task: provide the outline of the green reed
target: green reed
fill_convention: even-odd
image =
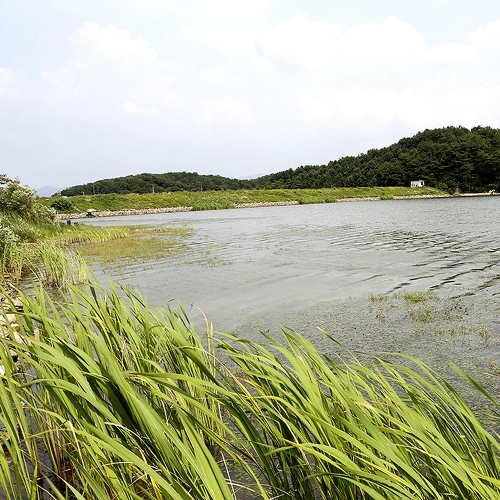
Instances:
[[[77,252],[73,250],[68,251],[53,243],[49,242],[43,242],[35,247],[35,257],[32,262],[31,267],[31,271],[34,279],[47,286],[55,288],[61,288],[65,287],[70,283],[77,284],[86,280],[88,271],[83,260]]]
[[[69,282],[78,282],[84,280],[86,272],[82,259],[75,248],[67,251],[67,247],[76,243],[103,242],[126,238],[130,233],[130,229],[115,227],[101,228],[83,225],[69,226],[58,224],[44,224],[26,220],[12,215],[8,217],[2,216],[3,224],[9,223],[10,237],[5,239],[0,246],[0,282],[7,278],[10,283],[18,284],[26,275],[31,275],[36,279],[47,285],[57,287],[65,286]]]
[[[207,329],[202,336],[195,332],[183,309],[152,309],[139,294],[112,284],[105,287],[91,281],[85,286],[67,285],[67,295],[54,302],[43,286],[35,287],[31,296],[22,294],[24,312],[17,314],[24,344],[1,337],[0,350],[5,373],[0,384],[0,419],[7,430],[0,453],[0,486],[8,499],[32,498],[221,499],[237,498],[244,491],[253,498],[294,499],[450,499],[488,499],[500,497],[500,446],[496,436],[486,430],[457,392],[420,361],[402,357],[401,365],[373,357],[369,366],[346,353],[345,359],[328,359],[296,332],[285,330],[282,343],[269,337],[262,345]],[[477,385],[478,390],[498,409],[497,400]],[[15,350],[21,361],[14,364],[11,351]]]

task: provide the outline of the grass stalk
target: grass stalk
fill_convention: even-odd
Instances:
[[[451,498],[484,499],[497,498],[500,493],[500,446],[496,437],[486,430],[456,391],[420,361],[402,356],[400,365],[375,357],[369,366],[350,356],[333,360],[322,356],[303,336],[285,329],[283,343],[269,337],[263,345],[209,331],[209,341],[196,334],[182,308],[152,310],[141,295],[111,284],[106,287],[90,282],[86,286],[67,285],[67,294],[54,302],[43,286],[34,287],[31,297],[22,294],[24,313],[18,313],[23,345],[4,336],[0,354],[6,370],[0,385],[0,417],[8,432],[0,457],[0,486],[8,498],[77,498],[222,499],[237,498],[241,490],[252,491],[253,498],[294,499],[446,499]],[[10,353],[15,348],[21,364],[15,364]],[[491,404],[499,406],[494,397],[489,394]]]

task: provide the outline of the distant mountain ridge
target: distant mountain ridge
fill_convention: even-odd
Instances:
[[[49,186],[45,186],[36,190],[38,196],[41,197],[49,197],[64,190],[66,188],[59,187]]]
[[[232,179],[216,175],[202,175],[197,173],[181,172],[158,174],[141,174],[111,179],[106,179],[65,189],[60,192],[68,196],[84,194],[125,193],[144,193],[174,191],[227,190],[250,189],[299,189],[345,187],[408,186],[412,180],[423,180],[425,185],[442,189],[452,193],[458,190],[465,192],[500,191],[500,130],[481,126],[470,128],[450,127],[422,131],[411,137],[402,139],[390,146],[379,149],[372,149],[357,156],[347,156],[330,162],[326,165],[307,165],[251,179]]]

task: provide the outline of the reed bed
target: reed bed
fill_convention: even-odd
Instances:
[[[82,257],[75,250],[67,250],[58,245],[51,242],[44,242],[34,247],[34,257],[30,266],[31,274],[36,281],[50,287],[60,289],[64,288],[69,284],[76,284],[81,283],[87,280],[88,269]]]
[[[499,445],[497,436],[486,430],[455,390],[420,361],[403,358],[400,365],[374,357],[369,366],[347,353],[344,359],[327,359],[296,332],[285,330],[283,343],[269,338],[260,345],[207,329],[201,336],[194,331],[182,308],[152,310],[140,295],[110,283],[106,288],[90,281],[85,287],[68,284],[67,295],[55,303],[42,285],[34,289],[31,297],[22,293],[23,312],[17,313],[23,344],[8,335],[0,340],[0,354],[5,371],[0,388],[0,419],[6,431],[0,434],[0,485],[6,498],[157,499],[405,499],[488,499],[500,497]],[[479,393],[498,409],[496,399],[477,385]],[[13,350],[20,360],[15,364]]]
[[[104,227],[89,226],[82,224],[67,226],[63,226],[61,230],[49,239],[53,242],[62,245],[69,245],[79,243],[98,243],[125,238],[130,234],[131,229],[129,228],[116,226]]]
[[[112,227],[102,228],[82,225],[74,226],[62,226],[58,224],[36,223],[12,215],[8,217],[3,217],[1,221],[10,223],[7,235],[0,244],[0,282],[6,279],[11,283],[18,284],[26,276],[30,275],[35,279],[46,285],[56,287],[63,287],[70,282],[75,283],[85,280],[87,272],[82,258],[75,248],[68,249],[69,246],[78,243],[101,243],[126,238],[130,233],[130,229],[118,227]]]

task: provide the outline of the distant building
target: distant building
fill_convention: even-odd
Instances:
[[[422,180],[414,180],[416,181],[411,181],[411,187],[413,188],[420,187],[424,187],[424,181]]]

